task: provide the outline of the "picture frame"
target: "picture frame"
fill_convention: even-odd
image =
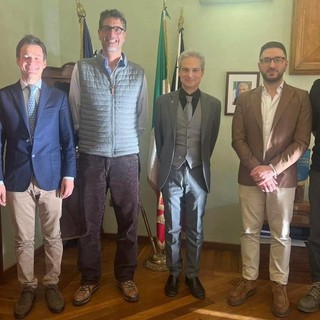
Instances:
[[[226,81],[226,87],[225,110],[225,115],[233,115],[235,111],[236,101],[239,95],[243,91],[247,91],[255,88],[259,86],[260,72],[227,72]]]

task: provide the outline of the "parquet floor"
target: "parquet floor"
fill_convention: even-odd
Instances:
[[[191,296],[188,288],[181,278],[179,295],[174,298],[165,297],[164,286],[168,276],[167,271],[152,271],[144,267],[143,262],[152,256],[152,249],[149,243],[142,243],[139,247],[139,266],[137,270],[135,279],[140,291],[140,301],[136,303],[124,302],[113,275],[113,260],[115,245],[113,240],[103,239],[103,262],[102,266],[103,272],[100,289],[95,293],[89,303],[81,307],[74,307],[71,302],[74,293],[78,288],[80,276],[76,267],[77,250],[75,246],[66,246],[64,253],[60,286],[66,301],[66,306],[64,312],[60,314],[52,314],[47,308],[43,288],[39,287],[37,291],[36,305],[26,319],[33,319],[42,320],[46,319],[111,320],[123,319],[138,320],[148,319],[157,320],[193,320],[200,319],[204,320],[219,319],[232,320],[236,319],[243,320],[271,320],[276,319],[270,311],[271,301],[271,283],[266,280],[258,280],[258,287],[257,294],[249,298],[244,305],[237,307],[232,307],[227,304],[227,297],[230,290],[240,277],[240,261],[239,252],[232,250],[221,250],[208,247],[203,249],[201,273],[200,277],[206,290],[206,299],[198,300]],[[19,294],[20,289],[15,274],[7,275],[5,284],[0,286],[0,320],[13,319],[12,312],[13,306]],[[298,320],[306,319],[311,320],[320,319],[320,311],[313,314],[306,314],[298,311],[295,305],[308,288],[308,283],[294,283],[290,282],[287,286],[291,309],[290,315],[285,319]],[[40,280],[44,269],[43,254],[37,255],[36,272]]]

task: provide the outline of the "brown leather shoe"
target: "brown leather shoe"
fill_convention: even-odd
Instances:
[[[232,306],[237,306],[243,304],[247,299],[247,298],[256,293],[256,281],[254,280],[247,280],[243,278],[244,279],[240,280],[233,290],[231,292],[228,298],[228,304]]]
[[[92,295],[95,291],[99,289],[99,283],[95,284],[91,284],[93,285],[85,284],[87,285],[81,285],[80,287],[75,294],[73,300],[73,305],[78,306],[80,306],[86,304],[90,300]]]
[[[135,281],[129,280],[128,281],[118,282],[118,287],[122,290],[123,296],[123,298],[127,301],[131,302],[135,302],[139,300],[139,296],[138,289],[134,282]]]
[[[320,303],[320,282],[314,282],[305,296],[301,298],[297,306],[297,308],[301,311],[308,313],[315,312],[319,309]]]
[[[19,299],[14,306],[14,317],[17,319],[22,319],[26,317],[30,312],[34,304],[35,296],[36,298],[35,290],[33,287],[29,286],[28,287],[24,287],[21,292]]]
[[[273,283],[272,288],[273,296],[272,311],[275,316],[280,317],[286,317],[289,313],[289,302],[287,297],[286,286],[287,285],[282,285],[278,283],[274,282]]]

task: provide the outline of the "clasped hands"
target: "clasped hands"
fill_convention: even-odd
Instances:
[[[274,172],[272,168],[268,165],[260,165],[256,167],[251,171],[250,175],[258,187],[264,192],[273,192],[277,187],[277,182],[275,177],[274,176]]]

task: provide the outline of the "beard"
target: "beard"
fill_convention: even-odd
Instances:
[[[284,70],[281,72],[277,72],[277,75],[275,76],[269,76],[268,72],[262,72],[260,71],[262,76],[264,80],[264,81],[270,83],[270,84],[280,82],[282,80],[284,72]],[[273,72],[275,72],[274,70]]]

